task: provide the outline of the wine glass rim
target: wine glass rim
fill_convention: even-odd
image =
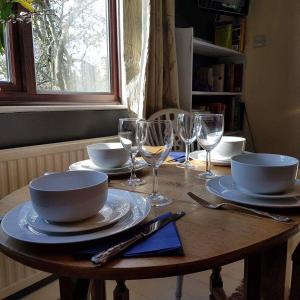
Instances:
[[[144,119],[142,118],[119,118],[119,121],[122,121],[120,120],[125,121],[123,120],[130,121],[141,121]]]
[[[141,120],[137,122],[142,123],[168,123],[172,124],[172,121],[170,120]]]
[[[224,116],[224,114],[218,113],[195,113],[201,117],[202,116]]]

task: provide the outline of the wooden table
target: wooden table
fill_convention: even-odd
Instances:
[[[245,299],[284,300],[284,290],[287,249],[287,242],[298,230],[299,217],[295,216],[295,222],[288,224],[284,224],[260,217],[233,210],[215,210],[205,209],[191,200],[186,194],[189,190],[207,200],[218,203],[221,199],[207,192],[203,181],[195,177],[197,171],[191,171],[179,168],[173,165],[164,165],[159,170],[159,191],[173,199],[173,204],[166,206],[152,209],[149,218],[159,215],[167,211],[186,211],[186,216],[179,220],[177,224],[184,248],[185,256],[180,256],[120,259],[116,258],[103,267],[98,268],[88,261],[74,261],[71,255],[74,246],[55,247],[33,246],[15,241],[7,236],[0,230],[0,248],[2,252],[21,263],[40,270],[56,274],[60,277],[61,291],[61,299],[75,299],[75,293],[78,299],[84,299],[74,288],[75,279],[85,285],[91,280],[98,283],[94,287],[94,296],[98,294],[99,299],[104,299],[103,284],[104,280],[116,280],[118,284],[115,293],[115,299],[129,299],[124,280],[137,279],[156,278],[198,272],[224,265],[245,258]],[[0,214],[3,214],[13,207],[29,198],[27,188],[24,187],[1,200]],[[144,176],[147,184],[136,188],[136,192],[145,193],[151,192],[152,187],[152,172],[148,170],[139,174]],[[124,179],[113,179],[109,182],[111,187],[125,189]],[[230,169],[226,167],[214,168],[220,174],[228,174]]]

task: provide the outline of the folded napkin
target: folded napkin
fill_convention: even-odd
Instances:
[[[170,223],[148,237],[142,240],[133,245],[120,255],[123,257],[132,257],[151,256],[184,255],[181,241],[176,226],[176,222],[172,222]],[[113,246],[130,238],[139,231],[139,229],[156,221],[156,220],[165,218],[171,215],[171,213],[166,213],[143,225],[137,229],[132,231],[131,230],[129,235],[127,232],[111,237],[108,239],[102,239],[97,241],[87,248],[78,250],[73,254],[74,259],[88,259],[95,254],[104,251]]]
[[[173,151],[169,153],[169,156],[175,161],[180,162],[184,162],[185,160],[185,152],[177,152]]]

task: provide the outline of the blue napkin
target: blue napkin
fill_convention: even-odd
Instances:
[[[182,244],[176,226],[176,222],[173,221],[148,237],[135,244],[129,248],[120,255],[123,257],[131,257],[154,256],[184,255]],[[131,231],[129,236],[127,232],[115,236],[108,239],[102,239],[98,241],[91,246],[87,248],[81,249],[76,251],[72,256],[76,259],[89,259],[93,255],[102,251],[104,251],[113,246],[121,242],[125,241],[136,233],[139,229]],[[162,215],[142,226],[142,227],[152,223],[159,219],[165,218],[171,215],[171,213],[166,213]]]
[[[169,155],[174,161],[179,162],[184,162],[185,160],[185,152],[177,152],[173,151],[169,153]]]

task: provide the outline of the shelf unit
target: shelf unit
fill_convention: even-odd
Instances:
[[[245,54],[231,49],[219,46],[198,38],[194,37],[193,27],[187,28],[176,28],[176,46],[178,63],[179,89],[180,104],[181,108],[188,111],[192,111],[193,109],[197,109],[197,105],[201,104],[202,99],[209,101],[214,101],[219,102],[221,98],[225,103],[227,99],[231,99],[230,96],[235,97],[242,97],[243,93],[241,92],[221,92],[199,91],[193,91],[193,65],[194,55],[198,55],[209,61],[213,61],[216,64],[234,63],[243,64],[245,60]]]

